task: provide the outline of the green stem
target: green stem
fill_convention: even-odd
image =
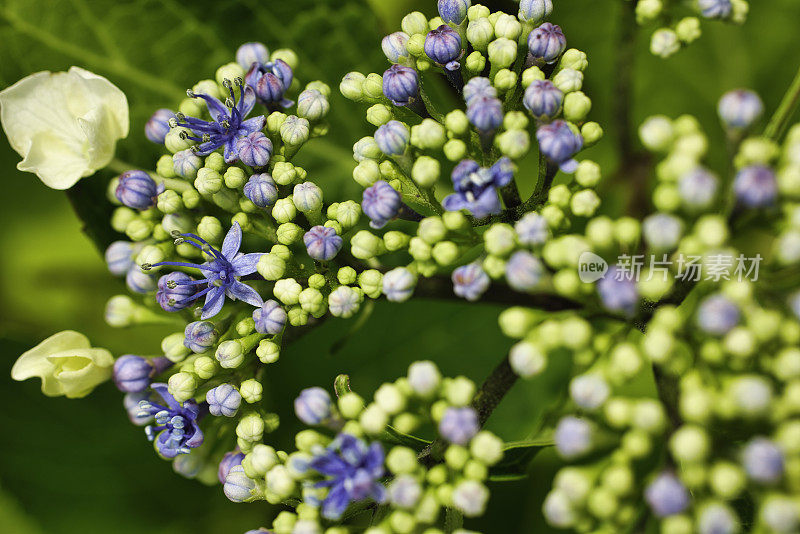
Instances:
[[[123,160],[117,158],[113,158],[105,168],[111,170],[116,174],[120,174],[126,171],[131,170],[139,169],[139,167],[131,164]]]
[[[765,136],[773,141],[777,141],[784,133],[800,101],[800,69],[799,69],[780,105],[771,119],[765,131]]]

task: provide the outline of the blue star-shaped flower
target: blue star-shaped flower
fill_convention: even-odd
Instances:
[[[457,211],[466,208],[475,218],[481,218],[501,212],[501,207],[496,188],[501,188],[509,183],[513,177],[513,165],[509,158],[503,157],[490,168],[482,168],[473,160],[463,160],[453,170],[452,177],[455,193],[447,196],[443,201],[443,207],[448,211]]]
[[[384,452],[380,443],[376,442],[368,446],[362,441],[351,435],[342,433],[338,436],[329,447],[315,457],[310,463],[311,468],[330,478],[317,483],[317,487],[329,487],[330,491],[322,504],[322,515],[328,519],[335,520],[339,518],[350,503],[360,501],[370,497],[380,503],[386,499],[386,489],[377,481],[384,475]]]
[[[141,418],[154,417],[156,425],[148,425],[145,429],[146,435],[150,441],[155,441],[155,446],[158,453],[165,458],[173,458],[181,454],[188,454],[192,448],[200,446],[203,442],[204,436],[197,423],[201,410],[199,405],[193,400],[189,400],[180,405],[168,391],[167,385],[162,383],[152,384],[151,389],[162,398],[166,406],[156,403],[149,399],[139,401],[139,410],[137,417]]]
[[[258,307],[264,305],[261,296],[252,288],[237,279],[255,272],[261,253],[239,254],[242,237],[242,231],[238,223],[234,223],[224,240],[220,252],[196,234],[180,234],[175,242],[184,242],[196,247],[209,256],[210,261],[201,265],[183,262],[161,262],[151,267],[165,266],[186,267],[199,269],[206,278],[199,280],[186,279],[170,282],[177,285],[197,285],[208,284],[206,288],[186,298],[185,302],[178,303],[187,305],[201,296],[205,296],[201,319],[208,319],[218,314],[224,304],[226,296],[233,300],[240,300]]]
[[[204,156],[209,154],[220,147],[224,147],[224,159],[229,164],[235,162],[239,158],[237,144],[238,140],[262,129],[267,118],[263,116],[246,119],[247,115],[252,111],[256,101],[256,96],[252,86],[244,86],[241,77],[234,80],[239,89],[241,98],[237,101],[233,86],[227,79],[225,84],[230,95],[223,104],[220,100],[207,94],[187,91],[188,97],[204,99],[212,121],[207,121],[192,117],[188,117],[181,113],[176,114],[173,124],[190,129],[195,135],[185,135],[184,138],[200,143],[191,149],[198,155]]]

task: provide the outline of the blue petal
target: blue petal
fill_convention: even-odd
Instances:
[[[239,300],[245,302],[254,306],[259,307],[263,305],[263,300],[257,292],[249,286],[238,281],[236,281],[229,286],[227,292],[228,296],[235,300]]]
[[[322,456],[315,457],[310,464],[311,468],[325,475],[336,477],[341,477],[346,476],[351,472],[351,467],[335,453],[329,453]]]
[[[180,410],[181,406],[180,405],[169,392],[167,384],[163,383],[153,383],[150,388],[157,393],[166,403],[168,408],[171,410]]]
[[[248,254],[242,254],[235,258],[231,263],[235,271],[235,276],[244,276],[255,272],[257,267],[258,262],[263,255],[262,253],[252,253]]]
[[[462,193],[454,193],[449,195],[442,200],[442,205],[446,211],[457,211],[469,207]]]
[[[231,228],[224,239],[221,250],[224,257],[229,261],[233,260],[237,255],[241,245],[242,235],[242,231],[238,222],[234,222]]]
[[[245,86],[244,94],[241,98],[239,104],[238,102],[238,107],[242,117],[246,117],[252,110],[255,104],[256,100],[255,93],[253,89],[249,84]]]
[[[500,213],[501,208],[498,196],[496,190],[493,188],[487,188],[476,200],[468,205],[468,208],[475,218],[483,218],[495,214]]]
[[[254,117],[243,121],[240,127],[239,131],[239,135],[243,137],[252,133],[263,130],[264,125],[266,120],[265,116],[261,115],[261,116]]]
[[[220,287],[216,287],[206,295],[206,298],[201,317],[202,321],[215,316],[221,311],[225,301],[225,291]]]
[[[350,502],[350,498],[348,493],[344,486],[340,484],[332,488],[323,503],[322,514],[325,518],[332,520],[336,520],[340,518],[342,514],[346,509]]]

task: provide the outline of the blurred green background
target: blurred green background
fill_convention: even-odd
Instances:
[[[129,424],[121,406],[121,395],[108,383],[84,400],[42,397],[38,381],[12,383],[8,373],[18,355],[56,331],[74,327],[117,355],[125,353],[153,354],[168,329],[113,330],[101,320],[105,300],[125,290],[123,283],[107,274],[100,253],[83,233],[64,193],[47,189],[34,176],[14,170],[18,158],[5,141],[0,144],[4,204],[0,211],[0,396],[0,506],[0,532],[23,534],[163,533],[170,534],[238,533],[268,523],[275,509],[265,504],[235,505],[226,500],[219,487],[206,487],[173,474],[169,463],[158,460],[140,429]],[[141,166],[152,165],[159,151],[141,135],[148,116],[157,107],[174,107],[186,87],[212,75],[217,66],[232,59],[237,45],[248,40],[261,40],[271,48],[292,47],[301,56],[297,76],[304,82],[319,78],[335,87],[348,70],[381,71],[387,66],[378,45],[383,34],[398,30],[401,15],[416,8],[433,17],[435,0],[248,0],[208,2],[204,0],[0,0],[0,88],[33,72],[81,66],[108,77],[128,94],[132,115],[131,135],[119,145],[119,158]],[[447,302],[413,302],[400,306],[380,303],[364,328],[334,351],[351,324],[333,319],[288,348],[268,373],[266,397],[285,422],[271,440],[286,445],[295,427],[289,404],[299,390],[312,384],[329,385],[338,372],[350,373],[354,389],[369,395],[382,381],[396,378],[413,359],[433,358],[447,374],[464,374],[480,382],[511,344],[497,331],[498,308]],[[638,31],[634,98],[630,103],[636,125],[652,113],[697,115],[712,138],[712,162],[721,165],[725,154],[715,114],[716,101],[725,90],[747,86],[760,92],[770,110],[775,108],[798,65],[797,40],[800,3],[794,0],[753,1],[750,20],[744,27],[705,23],[703,39],[667,62],[646,52],[650,31]],[[571,46],[587,51],[590,62],[584,89],[594,102],[593,116],[611,133],[618,127],[611,112],[623,0],[557,0],[553,20],[563,27]],[[358,107],[337,95],[332,101],[331,136],[304,149],[303,163],[331,200],[353,194],[351,146],[359,137],[370,133]],[[533,478],[495,486],[489,514],[465,525],[488,533],[549,532],[538,509],[558,462],[545,452],[535,460]],[[544,377],[517,385],[489,424],[507,440],[524,439],[537,429],[539,414],[565,386],[566,365],[555,361]],[[606,183],[606,210],[624,206],[629,189],[625,175]],[[613,175],[618,154],[611,134],[590,153]],[[494,9],[517,10],[512,0],[483,2]],[[101,173],[86,182],[98,186],[109,177]]]

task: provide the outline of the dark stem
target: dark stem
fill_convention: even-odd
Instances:
[[[506,207],[507,208],[515,208],[521,204],[521,200],[518,187],[515,181],[513,179],[510,183],[500,189],[501,196]]]

